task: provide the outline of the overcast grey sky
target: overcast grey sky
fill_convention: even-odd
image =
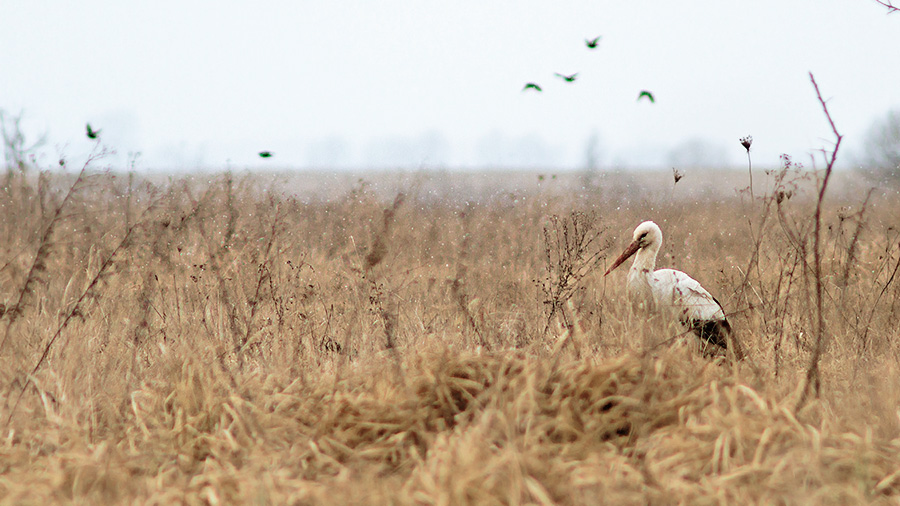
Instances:
[[[48,160],[59,150],[74,158],[92,147],[83,134],[86,120],[102,130],[102,141],[120,152],[141,151],[143,167],[311,167],[319,166],[378,167],[583,166],[589,137],[597,135],[601,164],[622,167],[689,163],[694,150],[715,161],[739,166],[746,159],[738,138],[752,134],[754,165],[774,167],[783,151],[801,160],[832,137],[806,73],[813,71],[849,150],[858,149],[867,127],[893,107],[900,107],[900,18],[871,0],[655,1],[368,1],[154,2],[29,0],[4,2],[0,14],[0,107],[12,115],[24,110],[28,134],[49,133]],[[655,93],[656,104],[635,100],[643,88]],[[587,50],[583,39],[603,35],[597,50]],[[553,73],[580,73],[577,81],[568,85]],[[543,93],[520,91],[529,80],[543,85]],[[263,161],[255,153],[271,149],[275,157]]]

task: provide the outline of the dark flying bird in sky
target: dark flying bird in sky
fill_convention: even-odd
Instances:
[[[651,103],[655,103],[655,99],[652,93],[646,90],[642,90],[639,95],[637,99],[638,100],[639,100],[645,97],[649,99]]]
[[[258,153],[261,158],[269,158],[273,156],[273,153],[269,151],[262,151]]]
[[[541,93],[542,89],[539,85],[529,82],[523,87],[522,91],[527,91],[525,90],[533,89]]]
[[[567,82],[573,82],[577,79],[578,73],[575,73],[571,75],[564,75],[560,73],[555,73],[555,75],[563,79]]]
[[[593,39],[585,39],[585,43],[586,45],[589,49],[593,49],[597,48],[599,42],[602,37],[603,36],[599,36]]]
[[[89,139],[97,139],[101,131],[102,130],[93,130],[90,124],[88,122],[86,125],[86,134]]]

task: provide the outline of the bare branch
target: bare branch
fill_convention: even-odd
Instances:
[[[882,0],[875,0],[876,2],[877,3],[883,6],[888,9],[888,14],[892,14],[892,13],[900,11],[900,8],[897,7],[892,4],[891,0],[884,1]]]

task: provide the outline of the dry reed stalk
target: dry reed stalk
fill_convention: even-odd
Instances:
[[[396,337],[398,315],[388,310],[384,295],[384,286],[373,279],[372,269],[383,261],[388,252],[388,239],[397,212],[405,199],[405,193],[397,193],[391,206],[383,210],[381,228],[376,234],[364,260],[362,275],[362,281],[368,288],[370,305],[382,324],[384,340],[384,347],[391,356],[396,377],[405,385],[405,376],[402,365],[402,359],[397,348]]]
[[[276,203],[272,223],[262,254],[262,262],[257,265],[257,277],[254,294],[247,301],[250,312],[244,323],[245,331],[238,348],[234,350],[235,355],[239,356],[250,346],[255,343],[251,339],[255,330],[254,322],[264,295],[263,291],[265,286],[271,282],[271,270],[273,246],[277,238],[281,216],[281,205]],[[234,227],[229,220],[229,229]]]
[[[38,243],[38,247],[33,261],[18,296],[16,303],[6,311],[7,323],[2,340],[0,340],[0,351],[3,349],[19,318],[30,301],[38,284],[44,281],[47,270],[47,261],[53,244],[52,239],[56,227],[62,218],[62,209],[69,203],[73,196],[83,185],[89,165],[96,160],[98,156],[91,155],[82,167],[75,180],[69,188],[62,201],[57,207],[50,221],[45,227]]]
[[[231,351],[239,350],[242,344],[241,339],[242,332],[238,320],[237,305],[233,303],[226,281],[224,262],[222,258],[227,255],[230,247],[229,243],[220,242],[215,239],[214,235],[209,233],[205,221],[202,216],[194,220],[201,236],[205,240],[208,257],[208,262],[211,273],[217,281],[218,293],[227,312],[231,342]],[[191,198],[193,210],[190,215],[198,214],[211,205],[215,194],[214,187],[206,188],[199,201],[192,198],[189,191],[184,192]],[[224,371],[229,369],[225,359],[229,351],[223,347],[217,355],[218,366]],[[239,354],[237,359],[242,366],[243,356]],[[229,216],[236,211],[232,208],[228,208]],[[227,202],[234,203],[233,198],[227,197]],[[231,185],[226,185],[230,192]],[[229,222],[236,218],[229,217]]]
[[[581,359],[583,354],[586,338],[586,336],[581,327],[577,309],[571,299],[566,301],[567,310],[571,313],[571,317],[564,317],[563,320],[572,322],[565,327],[562,335],[557,338],[557,342],[554,346],[551,356],[558,357],[563,348],[572,341],[576,359]]]
[[[381,229],[377,232],[365,258],[364,269],[367,272],[380,263],[388,252],[387,239],[390,233],[391,226],[393,223],[395,214],[404,201],[405,197],[403,193],[398,193],[395,198],[391,207],[385,209],[383,213]]]
[[[857,247],[858,249],[860,235],[865,227],[865,213],[872,195],[875,189],[871,188],[867,193],[860,210],[857,215],[856,226],[849,245],[846,249],[847,253],[843,271],[840,277],[839,285],[843,288],[847,286],[852,268],[856,265]]]
[[[99,294],[95,292],[114,265],[118,256],[131,246],[133,235],[137,229],[143,225],[143,217],[156,208],[152,203],[144,212],[141,220],[126,231],[125,235],[109,255],[103,260],[95,274],[62,320],[56,330],[48,340],[39,358],[24,382],[11,409],[6,421],[6,426],[9,426],[27,388],[34,380],[36,374],[47,358],[53,346],[72,321],[77,318],[85,318],[86,305],[88,301],[99,298]]]
[[[226,229],[222,241],[222,250],[226,251],[230,249],[236,231],[236,227],[238,216],[235,205],[233,175],[230,171],[225,174],[224,187],[226,199],[227,221]],[[276,209],[276,219],[277,217],[277,207]]]
[[[463,237],[458,254],[455,275],[450,281],[450,291],[458,309],[463,316],[469,328],[471,328],[478,340],[477,342],[479,346],[487,350],[491,350],[491,345],[485,338],[470,309],[471,302],[464,289],[464,283],[468,273],[467,260],[471,246],[471,236],[470,232],[471,220],[471,207],[466,211],[460,212],[459,215],[463,224]]]

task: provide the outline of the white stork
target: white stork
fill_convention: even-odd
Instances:
[[[628,275],[627,292],[634,303],[648,310],[660,310],[674,313],[678,320],[695,333],[704,344],[708,343],[727,349],[732,330],[721,305],[714,297],[695,280],[683,272],[672,269],[663,269],[655,270],[657,256],[662,244],[662,233],[658,225],[651,221],[645,221],[634,230],[632,242],[605,273],[607,275],[630,257],[636,253],[636,257]],[[738,361],[743,359],[743,352],[738,342],[732,339],[735,357]]]

